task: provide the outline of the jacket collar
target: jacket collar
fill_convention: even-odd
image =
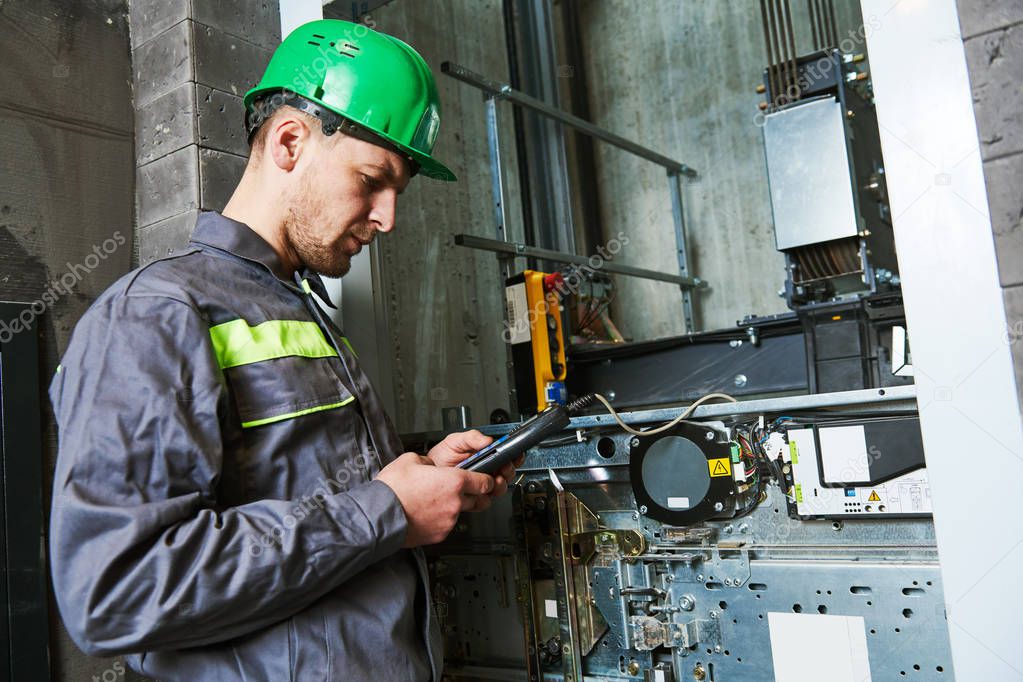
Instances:
[[[211,211],[200,213],[190,241],[221,250],[262,266],[268,270],[278,279],[293,287],[294,283],[287,277],[278,254],[260,235],[245,224],[226,217],[217,212]],[[319,274],[305,268],[302,273],[302,278],[307,280],[313,292],[331,308],[336,308],[330,298]]]

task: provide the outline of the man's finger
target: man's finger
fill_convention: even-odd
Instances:
[[[486,495],[485,495],[474,498],[475,502],[475,506],[471,511],[475,512],[479,512],[487,510],[491,506],[492,502],[492,498]]]
[[[493,491],[494,487],[494,479],[490,475],[478,472],[465,471],[463,481],[462,493],[470,495],[486,495]]]
[[[445,440],[448,446],[454,451],[469,452],[474,452],[479,450],[490,444],[493,439],[477,430],[469,430],[469,431],[453,433],[447,436]]]

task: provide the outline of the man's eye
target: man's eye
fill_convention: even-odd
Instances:
[[[377,179],[365,174],[362,174],[363,181],[365,185],[371,189],[377,189],[380,184]]]

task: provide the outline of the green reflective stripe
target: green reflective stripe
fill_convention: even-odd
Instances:
[[[307,280],[303,278],[302,283],[302,287],[305,292],[311,294],[312,292],[311,288]]]
[[[317,412],[333,409],[347,405],[353,401],[355,397],[351,397],[341,402],[313,407],[295,412],[265,418],[242,423],[242,428],[249,428],[294,418]]]
[[[58,364],[57,368],[56,369],[56,373],[59,374],[62,372],[62,365]],[[350,349],[350,344],[349,347]]]
[[[210,334],[216,356],[221,369],[259,362],[280,357],[295,356],[313,358],[337,356],[336,352],[328,342],[316,323],[311,321],[273,320],[251,327],[242,318],[210,327]]]

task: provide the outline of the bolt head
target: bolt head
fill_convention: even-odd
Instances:
[[[730,525],[726,525],[723,530],[727,534],[731,534],[733,531],[733,527]]]
[[[702,582],[704,581],[704,577],[702,574],[698,574],[696,577],[697,582]]]
[[[647,506],[643,505],[642,504],[639,508],[639,512],[644,515],[646,514],[648,510]]]
[[[705,439],[709,441],[710,441],[714,440],[715,436],[714,432],[712,431],[707,431],[705,434]]]
[[[714,507],[715,511],[719,512],[723,511],[724,505],[720,502],[714,503]]]
[[[715,645],[714,650],[716,653],[720,653],[722,650],[722,649],[721,645]]]
[[[748,383],[748,379],[746,375],[742,374],[739,374],[734,377],[733,382],[736,387],[744,387]]]
[[[732,580],[729,578],[727,578],[723,581],[726,586],[731,586],[732,584]]]
[[[638,437],[633,437],[630,441],[630,445],[633,447],[637,447],[640,445],[640,441]]]
[[[695,604],[695,600],[690,596],[686,595],[681,598],[679,604],[682,609],[686,611],[690,611],[694,608]]]

